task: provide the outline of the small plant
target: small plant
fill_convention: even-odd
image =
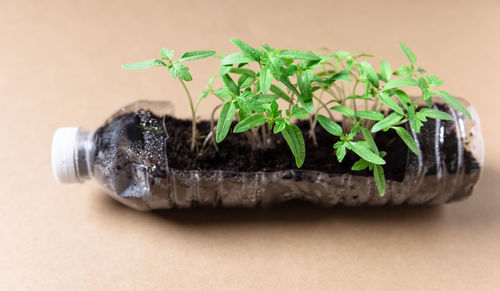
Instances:
[[[453,97],[445,91],[435,89],[443,83],[438,76],[428,74],[420,67],[416,66],[417,57],[406,45],[399,44],[410,63],[393,72],[388,61],[380,61],[378,73],[369,62],[361,60],[373,56],[362,53],[349,53],[344,51],[317,53],[308,51],[275,49],[266,44],[259,50],[238,39],[231,39],[241,51],[225,56],[215,55],[215,51],[196,51],[184,53],[179,60],[173,61],[173,51],[161,49],[162,59],[124,65],[128,69],[143,69],[155,66],[165,66],[174,78],[179,78],[189,100],[192,114],[192,128],[191,151],[199,150],[196,126],[196,111],[201,101],[211,94],[221,100],[221,104],[214,108],[211,121],[212,129],[203,143],[211,139],[216,147],[228,134],[233,120],[237,121],[233,133],[245,133],[252,148],[273,148],[271,134],[281,134],[292,151],[298,169],[302,166],[306,157],[305,141],[301,131],[293,121],[299,119],[308,120],[311,128],[308,134],[316,146],[315,128],[318,123],[329,133],[340,138],[333,146],[338,161],[342,162],[348,150],[360,157],[352,167],[353,172],[367,169],[372,171],[379,194],[384,195],[386,186],[383,167],[385,152],[379,150],[372,135],[380,131],[394,130],[414,154],[420,154],[411,134],[403,125],[410,121],[412,131],[417,134],[428,118],[451,120],[451,115],[432,108],[432,97],[437,95],[450,105],[469,117],[469,112]],[[216,56],[221,59],[219,73],[210,79],[207,88],[199,97],[195,106],[184,81],[192,81],[189,71],[181,62]],[[411,99],[403,88],[418,87],[421,93],[420,98]],[[220,77],[223,86],[214,90],[214,81]],[[342,126],[335,122],[334,113],[341,116]],[[215,111],[221,108],[216,127],[214,120]]]

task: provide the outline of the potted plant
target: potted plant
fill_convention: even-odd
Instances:
[[[368,60],[372,55],[360,53],[276,49],[266,44],[259,50],[238,39],[231,39],[240,51],[224,56],[208,50],[186,52],[176,59],[172,50],[161,49],[161,58],[124,65],[124,69],[144,69],[157,66],[166,68],[181,84],[189,101],[192,120],[179,120],[168,114],[169,106],[164,103],[139,102],[121,110],[93,134],[80,134],[80,140],[92,140],[95,147],[74,159],[86,159],[82,172],[97,179],[109,189],[114,197],[138,209],[165,207],[189,207],[194,205],[257,206],[297,198],[312,201],[322,205],[403,204],[443,203],[468,196],[478,179],[482,162],[482,140],[479,130],[479,121],[472,106],[459,101],[448,93],[437,89],[444,81],[418,66],[415,54],[404,44],[399,45],[410,63],[394,71],[387,61],[380,61],[378,72]],[[187,62],[210,57],[221,58],[217,74],[209,80],[206,90],[195,100],[186,83],[192,79]],[[209,97],[220,99],[220,104],[214,107],[209,121],[198,121],[197,111],[202,101]],[[410,98],[406,90],[415,86],[421,93],[415,98]]]

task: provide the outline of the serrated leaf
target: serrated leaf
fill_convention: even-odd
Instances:
[[[297,167],[299,168],[303,165],[305,158],[305,144],[304,139],[302,133],[297,125],[287,124],[284,129],[280,132],[286,141],[291,150],[293,155],[294,155]]]
[[[436,91],[435,93],[439,96],[447,103],[454,108],[458,110],[464,114],[469,118],[472,118],[469,112],[461,103],[448,93],[444,91]]]
[[[160,60],[149,60],[147,61],[139,62],[122,65],[122,68],[125,69],[130,69],[134,70],[139,69],[146,69],[157,66],[166,66],[166,64]]]
[[[392,75],[392,72],[390,64],[387,61],[383,60],[380,63],[380,73],[383,81],[388,83]]]
[[[343,130],[342,132],[342,127],[332,120],[322,115],[317,115],[317,119],[321,126],[328,132],[333,135],[338,136],[342,136]]]
[[[393,128],[397,133],[400,137],[405,143],[411,151],[417,155],[419,154],[419,151],[417,146],[413,138],[408,132],[405,128],[401,127],[393,127]]]
[[[379,165],[375,165],[373,169],[374,180],[378,191],[380,196],[384,196],[385,195],[386,187],[386,183],[383,167]]]
[[[174,62],[172,67],[170,68],[170,72],[173,78],[179,77],[181,79],[185,81],[191,81],[192,79],[192,77],[190,73],[189,72],[189,68],[188,68],[180,63],[181,62],[178,61]]]
[[[416,80],[409,78],[401,78],[399,79],[395,79],[391,80],[387,83],[384,86],[384,90],[387,90],[395,88],[403,87],[418,86],[419,84]]]
[[[231,54],[225,57],[221,60],[221,65],[227,65],[240,64],[249,63],[253,61],[254,60],[250,57],[241,52],[237,53]]]
[[[385,161],[378,155],[373,152],[367,147],[363,146],[360,142],[351,142],[352,150],[359,156],[363,159],[369,162],[374,164],[381,165],[385,164]]]
[[[385,118],[383,120],[379,121],[372,127],[371,132],[376,132],[387,128],[399,122],[403,117],[404,116],[400,114],[395,112],[389,115]]]
[[[401,43],[400,42],[400,46],[406,57],[410,60],[411,64],[413,64],[415,63],[417,59],[415,55],[405,44]]]
[[[449,114],[445,112],[433,109],[428,108],[424,108],[419,111],[419,114],[423,115],[423,116],[435,119],[448,120],[453,120],[453,117]]]
[[[320,60],[320,57],[315,54],[311,52],[306,51],[294,50],[281,50],[278,54],[279,57],[286,58],[301,60]]]
[[[161,54],[164,58],[169,59],[169,60],[173,58],[174,54],[174,51],[173,50],[169,50],[165,48],[162,48],[161,50]]]
[[[355,114],[354,110],[348,107],[344,106],[332,106],[331,109],[339,112],[344,115],[348,117],[354,117],[355,115]]]
[[[358,117],[371,120],[375,120],[378,121],[383,119],[384,117],[383,113],[367,110],[364,111],[359,111],[355,112],[355,116]]]
[[[413,130],[417,133],[421,132],[420,131],[420,129],[423,125],[423,123],[418,117],[418,112],[416,115],[417,118],[412,119],[411,126]]]
[[[232,93],[232,94],[239,95],[239,89],[235,82],[232,79],[228,74],[226,74],[221,76],[221,79],[223,83],[228,90],[228,91]]]
[[[379,87],[379,79],[377,74],[373,68],[368,62],[364,61],[359,64],[362,72],[366,75],[371,84],[377,88]]]
[[[250,116],[243,120],[238,123],[234,128],[233,132],[238,133],[244,132],[252,128],[260,126],[266,123],[267,121],[267,117],[263,114],[255,114],[251,116]]]
[[[198,51],[194,51],[186,52],[181,56],[182,57],[178,60],[183,61],[189,61],[201,59],[209,57],[215,54],[217,52],[210,50],[202,50]]]
[[[236,106],[233,102],[229,101],[225,103],[224,102],[218,121],[216,131],[216,142],[219,143],[224,140],[228,133],[235,115],[236,111]]]
[[[243,51],[243,53],[255,61],[259,61],[260,60],[260,56],[257,49],[253,48],[243,41],[239,39],[238,39],[235,38],[230,40]]]

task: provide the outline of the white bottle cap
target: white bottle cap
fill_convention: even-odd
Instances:
[[[80,182],[77,172],[77,167],[75,158],[77,138],[78,131],[81,130],[77,127],[63,127],[57,129],[53,137],[52,148],[51,154],[53,174],[56,180],[60,183],[76,183]]]

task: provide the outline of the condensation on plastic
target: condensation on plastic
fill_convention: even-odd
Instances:
[[[158,169],[158,165],[151,163],[132,163],[128,171],[116,172],[117,161],[124,155],[133,154],[128,148],[127,139],[119,134],[116,138],[116,147],[106,149],[112,158],[103,163],[93,163],[88,175],[105,187],[111,196],[126,205],[139,210],[146,210],[164,208],[217,207],[263,207],[293,199],[306,200],[322,206],[401,205],[437,204],[460,200],[470,195],[479,177],[484,160],[484,152],[479,119],[474,109],[467,101],[459,99],[474,115],[471,120],[449,106],[447,111],[455,118],[452,122],[456,132],[457,146],[455,150],[456,162],[451,168],[445,162],[442,150],[450,137],[444,134],[443,121],[427,122],[418,136],[409,127],[420,150],[420,156],[408,151],[405,176],[403,181],[387,180],[386,194],[382,197],[378,194],[373,177],[358,176],[347,174],[329,174],[318,171],[294,169],[270,172],[234,172],[218,170],[181,170],[168,168],[168,153],[164,151],[166,155],[164,169]],[[105,123],[109,124],[115,119],[128,113],[136,112],[140,109],[147,109],[158,116],[171,115],[173,111],[172,105],[168,102],[139,101],[122,108]],[[464,150],[469,151],[478,162],[478,166],[466,172]],[[426,139],[424,132],[431,129],[435,127],[435,137]],[[93,159],[99,158],[100,153],[95,151]]]

